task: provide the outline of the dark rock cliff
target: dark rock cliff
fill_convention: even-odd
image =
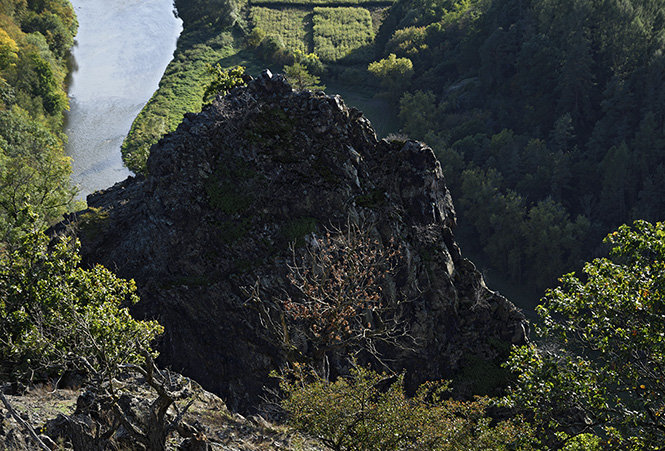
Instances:
[[[286,270],[293,254],[288,245],[302,246],[309,239],[333,228],[344,229],[350,223],[360,224],[381,242],[395,241],[400,247],[399,277],[393,278],[394,290],[410,304],[404,319],[417,346],[406,349],[385,347],[395,369],[406,368],[413,382],[452,376],[470,358],[490,361],[505,351],[505,344],[525,342],[528,328],[522,314],[503,297],[487,288],[473,264],[462,256],[452,234],[456,215],[437,160],[430,148],[416,141],[378,141],[369,122],[358,110],[346,107],[340,97],[308,92],[294,93],[282,77],[266,73],[243,88],[236,88],[200,113],[186,115],[181,125],[152,149],[146,178],[132,178],[88,197],[89,209],[70,218],[77,223],[86,263],[101,263],[122,276],[136,279],[142,299],[134,313],[158,319],[168,331],[159,346],[161,363],[186,374],[223,397],[232,409],[247,410],[258,403],[270,370],[283,363],[283,356],[253,308],[249,308],[247,289],[260,281],[263,299],[277,299],[290,290]]]

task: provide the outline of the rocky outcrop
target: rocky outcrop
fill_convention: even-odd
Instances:
[[[471,359],[494,360],[510,343],[524,343],[528,331],[524,316],[502,296],[489,290],[473,264],[462,256],[453,236],[456,214],[438,162],[430,148],[416,141],[378,141],[368,120],[358,110],[346,107],[341,97],[309,92],[294,92],[282,77],[265,73],[246,87],[236,88],[198,114],[187,114],[177,131],[164,137],[151,151],[146,178],[132,178],[88,197],[89,209],[69,219],[78,224],[86,263],[101,263],[122,276],[136,280],[142,297],[134,313],[158,319],[168,331],[159,345],[161,363],[183,373],[224,398],[232,409],[248,409],[258,404],[270,370],[284,362],[282,352],[248,303],[247,288],[259,283],[266,303],[291,291],[287,275],[291,243],[298,247],[332,229],[344,230],[350,223],[360,225],[383,244],[393,240],[401,249],[399,268],[391,282],[393,294],[409,302],[404,319],[416,346],[409,349],[384,348],[396,369],[406,368],[413,382],[452,376]]]
[[[186,389],[187,398],[174,403],[165,414],[164,421],[177,424],[156,447],[146,447],[135,438],[136,431],[143,433],[159,428],[151,409],[159,395],[142,376],[130,370],[125,370],[110,381],[92,383],[83,389],[62,389],[36,386],[24,392],[9,394],[9,387],[0,387],[0,393],[7,391],[0,405],[0,449],[7,451],[41,451],[45,449],[84,451],[107,450],[151,450],[163,449],[171,451],[242,451],[266,449],[278,449],[286,451],[307,450],[316,451],[322,449],[315,441],[297,432],[272,423],[258,415],[243,416],[229,411],[223,401],[217,396],[202,389],[196,382],[166,370],[157,370],[168,378],[170,384]],[[108,389],[113,384],[116,400],[111,398]],[[131,426],[122,425],[116,421],[121,417]],[[126,427],[135,427],[133,435]],[[7,406],[11,408],[13,415],[8,411]]]

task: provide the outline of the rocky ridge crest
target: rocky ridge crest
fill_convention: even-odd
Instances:
[[[409,305],[405,320],[418,346],[412,350],[385,348],[395,370],[406,369],[412,382],[451,377],[472,359],[489,362],[504,353],[507,345],[526,342],[529,327],[520,311],[501,295],[488,289],[474,265],[462,256],[453,236],[456,214],[439,164],[431,149],[418,141],[378,141],[369,121],[356,108],[348,108],[340,97],[317,92],[294,92],[282,77],[265,72],[262,76],[216,100],[199,114],[187,114],[176,131],[164,137],[151,151],[147,176],[130,178],[106,190],[88,196],[88,209],[69,218],[78,228],[86,264],[101,263],[123,277],[136,279],[142,299],[133,313],[158,319],[167,331],[160,345],[160,362],[188,376],[224,398],[232,410],[250,411],[260,402],[269,371],[282,365],[285,357],[248,303],[247,288],[260,283],[263,298],[269,303],[290,291],[286,268],[294,255],[290,247],[301,248],[313,237],[357,223],[383,244],[393,240],[401,249],[402,257],[392,287]]]

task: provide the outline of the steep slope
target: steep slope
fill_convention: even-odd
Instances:
[[[455,210],[433,151],[419,142],[378,141],[371,126],[358,110],[346,108],[341,98],[313,92],[293,92],[283,78],[267,72],[244,88],[236,88],[198,114],[187,114],[178,129],[161,140],[151,151],[146,178],[131,178],[107,190],[88,196],[89,209],[70,218],[78,224],[86,263],[100,263],[138,282],[142,299],[134,313],[159,319],[168,332],[160,345],[162,362],[200,382],[205,388],[222,395],[232,409],[246,410],[258,404],[270,370],[284,363],[284,353],[268,331],[248,294],[252,287],[260,286],[261,300],[268,311],[287,295],[300,301],[287,276],[292,259],[317,237],[357,224],[385,247],[390,243],[401,251],[384,296],[400,302],[411,346],[384,345],[380,350],[393,369],[407,369],[413,383],[454,375],[469,358],[489,361],[500,355],[506,344],[525,342],[527,326],[523,316],[508,300],[488,289],[472,263],[462,257],[453,237]],[[343,371],[342,359],[331,357],[331,372]],[[295,343],[303,354],[309,353],[307,342]]]

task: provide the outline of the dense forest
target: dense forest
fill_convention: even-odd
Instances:
[[[0,206],[0,240],[9,240],[22,227],[27,202],[38,217],[38,222],[43,226],[62,216],[72,202],[73,191],[69,184],[70,164],[64,153],[63,112],[69,107],[64,85],[67,74],[67,56],[78,26],[72,7],[67,0],[28,1],[3,0],[0,4]]]
[[[513,280],[540,289],[551,285],[559,274],[579,268],[581,262],[598,253],[599,238],[618,225],[635,219],[660,220],[663,212],[664,75],[664,9],[659,3],[646,1],[459,1],[419,1],[401,0],[390,11],[376,40],[381,58],[391,54],[411,60],[414,73],[399,99],[402,132],[429,143],[439,155],[459,211],[464,243],[483,251],[493,268]]]

